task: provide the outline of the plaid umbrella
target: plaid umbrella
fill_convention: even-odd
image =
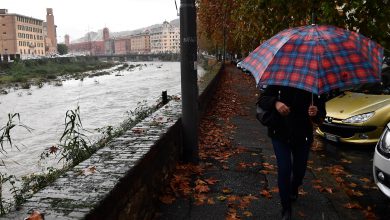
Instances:
[[[375,82],[380,81],[380,75],[383,58],[383,49],[380,45],[358,33],[327,25],[310,25],[285,30],[272,37],[257,48],[243,60],[242,66],[248,70],[254,75],[257,85],[278,85],[294,87],[308,91],[317,94],[321,94],[337,88],[341,88],[355,84]]]

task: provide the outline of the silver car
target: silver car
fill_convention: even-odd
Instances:
[[[376,146],[374,155],[373,168],[373,174],[375,182],[380,190],[388,197],[390,198],[390,123],[388,123]]]

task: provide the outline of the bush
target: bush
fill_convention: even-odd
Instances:
[[[24,83],[28,81],[26,77],[22,75],[18,74],[19,75],[15,75],[11,78],[11,82],[14,83]]]
[[[48,74],[47,76],[46,74],[46,79],[51,79],[52,80],[57,78],[57,76],[53,74]]]
[[[21,84],[21,88],[24,89],[30,89],[31,88],[31,84],[27,82],[25,82]]]

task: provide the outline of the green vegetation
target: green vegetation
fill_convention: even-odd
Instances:
[[[103,62],[99,61],[95,59],[80,59],[80,60],[68,58],[57,58],[55,59],[27,60],[11,63],[4,68],[5,75],[0,75],[0,86],[5,86],[17,83],[26,83],[30,84],[33,83],[39,84],[39,83],[55,79],[59,76],[65,76],[76,77],[80,76],[83,72],[102,69],[113,67],[115,63]]]
[[[66,112],[65,123],[65,128],[60,140],[59,148],[61,149],[61,159],[59,160],[65,159],[66,162],[72,161],[72,163],[77,164],[85,159],[89,156],[94,152],[95,152],[87,136],[86,135],[82,125],[80,115],[80,110],[78,106],[75,110],[69,110]]]
[[[130,129],[157,110],[163,106],[161,98],[153,105],[148,105],[146,101],[139,102],[135,109],[127,112],[128,116],[118,127],[109,126],[102,128],[96,130],[102,134],[101,139],[95,143],[91,143],[86,135],[86,131],[82,126],[79,107],[73,110],[68,110],[65,115],[65,128],[58,145],[51,146],[41,154],[41,160],[45,160],[52,156],[56,158],[59,156],[59,161],[64,160],[65,162],[62,168],[57,169],[52,167],[47,168],[47,172],[25,176],[19,179],[14,176],[0,173],[0,216],[5,214],[13,207],[17,207],[22,204],[25,200],[41,189],[49,185],[53,182],[60,176],[82,161],[88,158],[99,149],[105,147],[113,139],[120,136],[126,131]],[[10,130],[16,127],[20,126],[26,129],[31,129],[20,123],[20,116],[17,112],[16,114],[9,114],[9,120],[7,124],[0,129],[2,133],[0,141],[1,148],[3,148],[3,144],[7,143],[12,146],[16,146],[12,141]],[[11,192],[14,201],[6,201],[2,196],[2,187],[5,183],[11,185]],[[15,123],[15,118],[19,119],[19,123]],[[170,100],[176,97],[169,96],[168,99]],[[6,153],[3,149],[2,153]]]
[[[20,119],[20,115],[19,113],[15,113],[13,114],[9,113],[8,116],[8,120],[5,126],[1,127],[0,130],[1,135],[0,136],[0,144],[1,150],[0,148],[0,153],[4,154],[6,151],[4,147],[4,146],[7,142],[12,149],[13,145],[14,147],[18,148],[12,140],[11,134],[11,130],[17,127],[21,127],[27,130],[27,131],[31,131],[31,128],[30,128],[25,125],[21,123]]]
[[[62,55],[67,54],[68,52],[68,47],[64,44],[57,44],[57,49],[59,54]]]
[[[8,120],[5,126],[1,127],[0,130],[1,135],[0,136],[0,147],[1,145],[0,153],[5,154],[6,154],[6,151],[4,147],[6,143],[7,144],[12,148],[13,147],[18,148],[16,144],[12,141],[11,131],[17,127],[21,127],[27,130],[27,131],[31,131],[31,128],[30,128],[20,122],[20,115],[19,113],[15,113],[13,114],[9,113],[8,116]],[[15,176],[13,175],[9,175],[1,173],[0,174],[0,215],[2,215],[6,213],[12,205],[12,204],[4,200],[3,195],[2,197],[3,188],[3,184],[8,183],[12,186],[11,189],[11,193],[15,194],[16,196],[17,191],[15,185],[16,181],[17,181]],[[4,162],[5,161],[1,160],[1,166],[5,166]]]

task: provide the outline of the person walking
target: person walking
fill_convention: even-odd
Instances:
[[[298,198],[298,189],[302,184],[303,179],[305,175],[310,147],[313,141],[313,123],[320,124],[326,116],[325,103],[325,95],[318,96],[304,90],[291,87],[270,85],[265,88],[259,98],[258,105],[263,109],[267,111],[274,111],[272,121],[268,128],[268,135],[272,140],[274,152],[276,156],[278,169],[278,185],[282,208],[282,220],[291,219],[291,203]]]

